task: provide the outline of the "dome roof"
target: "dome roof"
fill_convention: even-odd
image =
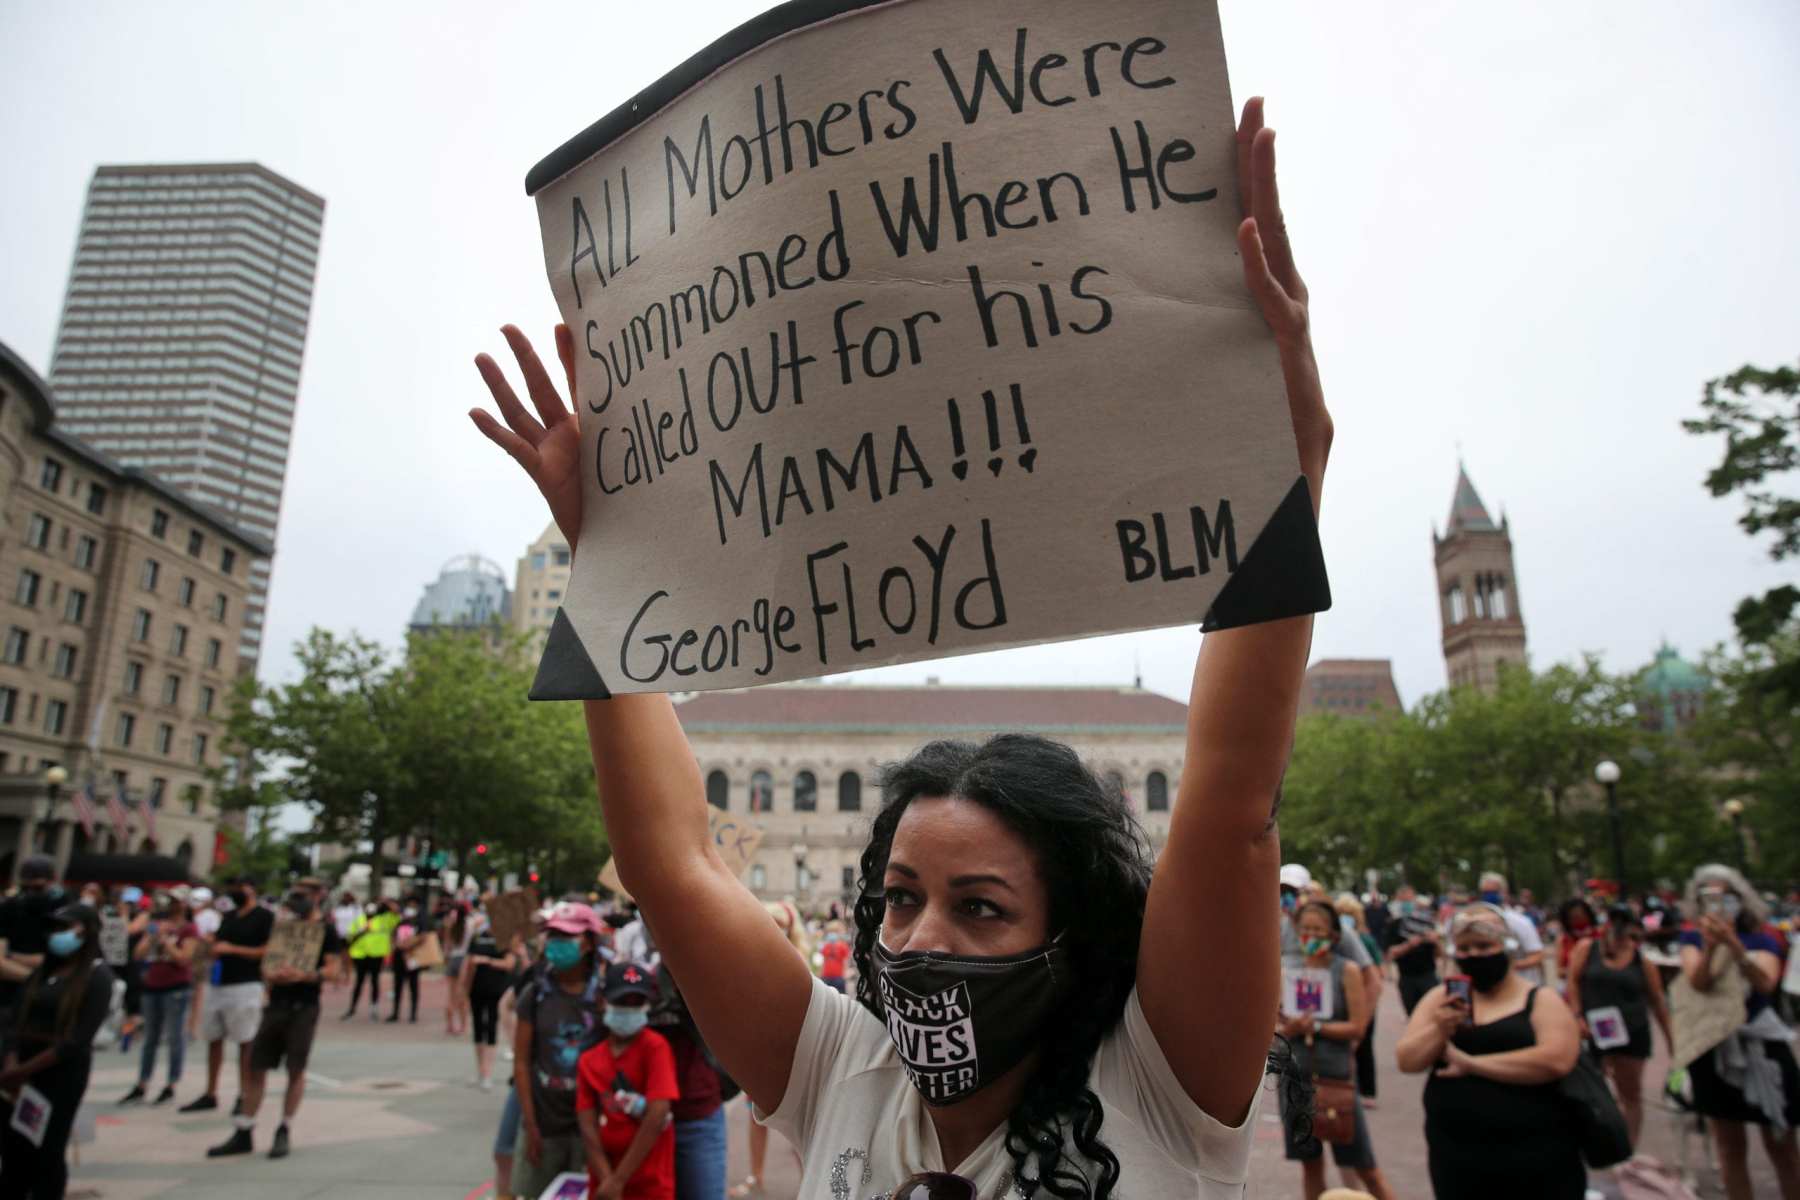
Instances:
[[[1642,692],[1665,696],[1681,693],[1705,692],[1710,686],[1710,679],[1701,669],[1683,660],[1674,648],[1665,642],[1658,650],[1654,660],[1641,679],[1640,688]]]
[[[410,624],[415,630],[443,625],[480,626],[497,617],[510,616],[510,595],[504,572],[494,563],[477,555],[471,554],[454,558],[444,566],[437,580],[427,586],[413,613]]]

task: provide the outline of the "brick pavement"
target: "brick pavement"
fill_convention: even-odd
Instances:
[[[254,1156],[209,1162],[204,1149],[228,1134],[229,1120],[221,1113],[181,1116],[167,1109],[117,1108],[114,1102],[135,1080],[136,1054],[100,1053],[88,1101],[98,1118],[97,1139],[81,1148],[71,1187],[71,1200],[308,1200],[491,1199],[491,1146],[504,1091],[484,1093],[470,1086],[474,1063],[466,1035],[448,1039],[442,1032],[443,978],[426,978],[419,1024],[339,1020],[348,991],[328,991],[305,1107],[294,1127],[294,1155],[279,1163],[263,1157],[279,1100],[280,1077],[273,1077]],[[1385,994],[1377,1024],[1380,1098],[1369,1118],[1377,1156],[1400,1197],[1429,1197],[1418,1077],[1403,1077],[1392,1067],[1392,1049],[1404,1017],[1391,989]],[[1272,1097],[1257,1126],[1249,1195],[1287,1197],[1298,1191],[1299,1167],[1284,1162]],[[799,1183],[796,1157],[779,1137],[770,1137],[766,1194],[769,1200],[790,1200]],[[1646,1115],[1645,1149],[1666,1162],[1678,1159],[1678,1139],[1670,1117],[1654,1108]],[[747,1174],[742,1100],[729,1111],[731,1180]],[[205,1046],[190,1046],[180,1099],[197,1095],[203,1076]],[[1751,1159],[1758,1195],[1777,1195],[1767,1160],[1754,1147]],[[1667,1065],[1659,1051],[1645,1076],[1660,1081]],[[237,1090],[229,1069],[221,1097],[227,1106]],[[1596,1177],[1593,1185],[1609,1196],[1617,1195],[1608,1178]],[[1701,1194],[1717,1196],[1716,1176],[1706,1176]]]

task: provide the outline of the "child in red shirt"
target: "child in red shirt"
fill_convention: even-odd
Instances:
[[[846,966],[852,950],[842,921],[834,920],[828,924],[824,941],[819,950],[822,962],[820,976],[825,983],[841,993],[847,992]]]
[[[603,990],[608,1038],[583,1053],[577,1063],[577,1118],[588,1162],[590,1196],[597,1200],[675,1200],[674,1134],[669,1112],[679,1095],[673,1050],[661,1035],[645,1027],[654,983],[650,969],[628,961],[608,965]]]

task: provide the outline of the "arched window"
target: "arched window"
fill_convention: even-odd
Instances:
[[[729,810],[729,795],[730,787],[728,775],[723,770],[714,770],[708,774],[706,781],[706,797],[709,804],[723,811]]]
[[[802,770],[796,774],[794,782],[794,812],[815,812],[817,807],[817,776],[809,770]]]
[[[1155,812],[1169,811],[1167,775],[1160,771],[1151,771],[1146,780],[1146,811]]]
[[[752,890],[760,893],[767,888],[767,874],[765,866],[760,863],[753,863],[750,868],[749,875],[749,885]]]
[[[842,812],[858,812],[861,808],[861,777],[856,771],[845,771],[840,776],[838,783],[838,809]]]
[[[773,781],[768,771],[758,770],[751,775],[749,798],[749,811],[756,813],[767,813],[773,810]]]

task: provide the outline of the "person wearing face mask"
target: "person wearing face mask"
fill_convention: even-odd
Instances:
[[[408,956],[435,928],[435,924],[419,893],[410,894],[400,912],[400,921],[394,932],[391,960],[393,973],[393,1008],[386,1022],[393,1023],[399,1022],[404,994],[410,993],[409,1023],[417,1023],[419,1002],[419,979],[422,969],[415,969],[409,964]]]
[[[1419,1002],[1438,982],[1438,962],[1441,937],[1428,905],[1421,906],[1411,885],[1403,885],[1396,890],[1391,919],[1388,923],[1385,956],[1396,968],[1398,995],[1409,1018]]]
[[[1270,1059],[1280,987],[1281,920],[1267,908],[1278,881],[1281,848],[1275,818],[1313,631],[1309,616],[1209,632],[1194,664],[1184,769],[1160,859],[1119,788],[1106,785],[1069,746],[1025,732],[927,744],[887,770],[861,862],[855,918],[856,997],[838,994],[799,960],[709,835],[705,778],[667,694],[618,695],[584,705],[600,805],[621,883],[642,909],[709,1047],[769,1123],[801,1150],[803,1200],[887,1193],[916,1172],[954,1170],[985,1198],[1013,1189],[1070,1200],[1173,1196],[1202,1200],[1242,1196]],[[1275,183],[1275,137],[1253,97],[1236,132],[1236,232],[1246,287],[1267,326],[1283,369],[1300,472],[1292,497],[1317,512],[1333,432],[1308,334],[1307,293],[1295,267]],[[534,480],[577,557],[604,552],[583,535],[581,428],[590,397],[563,399],[525,335],[510,325],[504,332],[527,383],[535,418],[490,356],[475,362],[501,413],[473,412],[475,425]],[[576,375],[576,338],[565,325],[555,337],[568,376]],[[1205,208],[1209,220],[1233,222],[1227,201]]]
[[[146,1023],[137,1084],[119,1101],[123,1105],[143,1100],[153,1076],[158,1045],[166,1039],[168,1046],[168,1072],[166,1084],[153,1102],[159,1106],[173,1099],[184,1063],[186,1013],[192,989],[192,962],[199,937],[198,929],[188,918],[186,905],[168,895],[159,897],[151,919],[133,952],[140,966],[142,1000]]]
[[[1335,1081],[1350,1080],[1356,1074],[1355,1047],[1368,1036],[1371,1009],[1360,971],[1332,951],[1340,927],[1335,907],[1320,900],[1302,901],[1293,918],[1300,941],[1303,967],[1331,975],[1332,1010],[1327,1014],[1284,1016],[1276,1028],[1292,1044],[1296,1067],[1302,1076]],[[1376,1162],[1359,1092],[1351,1092],[1354,1113],[1353,1136],[1332,1146],[1332,1157],[1341,1171],[1354,1175],[1376,1200],[1393,1200],[1393,1193]],[[1315,1200],[1324,1192],[1326,1179],[1323,1144],[1316,1136],[1300,1136],[1287,1091],[1279,1092],[1287,1159],[1303,1164],[1303,1197]]]
[[[1791,1046],[1793,1032],[1778,1018],[1773,1001],[1782,976],[1786,946],[1766,927],[1768,912],[1765,903],[1739,872],[1718,863],[1698,867],[1688,885],[1685,906],[1690,923],[1678,936],[1681,971],[1669,993],[1674,1025],[1673,1066],[1687,1068],[1695,1111],[1708,1120],[1717,1148],[1722,1181],[1729,1200],[1746,1200],[1753,1195],[1748,1170],[1748,1126],[1755,1125],[1775,1170],[1783,1200],[1800,1199],[1800,1154],[1794,1129],[1800,1124],[1800,1075]]]
[[[1309,899],[1323,900],[1329,905],[1330,901],[1304,865],[1291,863],[1280,868],[1279,891],[1282,917],[1279,921],[1279,937],[1282,966],[1298,967],[1303,957],[1292,919],[1299,903]],[[1339,929],[1333,951],[1360,969],[1372,968],[1375,961],[1361,939],[1355,933]]]
[[[354,1018],[365,982],[369,985],[370,1001],[370,1021],[379,1021],[381,972],[392,949],[392,937],[402,918],[390,902],[372,902],[351,923],[348,954],[355,975],[349,1006],[340,1019],[347,1020]]]
[[[30,855],[22,861],[18,869],[19,888],[18,893],[0,903],[0,1023],[5,1023],[17,1003],[25,982],[44,961],[52,914],[62,904],[61,889],[56,886],[54,861],[45,855]]]
[[[250,1047],[260,1023],[265,997],[259,965],[273,930],[274,913],[258,905],[255,881],[247,876],[232,880],[227,896],[232,907],[210,942],[209,950],[216,963],[214,983],[206,991],[201,1033],[208,1042],[208,1067],[206,1092],[178,1110],[187,1113],[215,1110],[218,1106],[217,1093],[227,1042],[236,1047],[240,1101],[246,1086],[250,1064]]]
[[[559,903],[545,922],[544,971],[521,991],[516,1008],[514,1082],[520,1117],[513,1153],[510,1195],[536,1198],[562,1172],[583,1170],[588,1163],[576,1118],[577,1069],[580,1056],[607,1032],[599,1017],[598,999],[604,975],[597,953],[601,930],[598,916],[587,904]]]
[[[1480,902],[1461,907],[1451,919],[1450,934],[1457,970],[1471,981],[1471,1004],[1438,985],[1421,1000],[1396,1048],[1396,1062],[1404,1074],[1431,1072],[1424,1093],[1429,1174],[1438,1200],[1508,1200],[1526,1194],[1537,1200],[1583,1200],[1587,1179],[1576,1130],[1557,1083],[1576,1066],[1581,1037],[1574,1017],[1554,991],[1530,983],[1514,970],[1506,945],[1513,935],[1499,908]]]
[[[1647,965],[1640,950],[1645,928],[1630,907],[1621,904],[1611,907],[1602,936],[1581,940],[1573,954],[1566,974],[1568,1003],[1581,1024],[1584,1037],[1592,1041],[1613,1084],[1633,1145],[1637,1145],[1643,1114],[1642,1086],[1644,1066],[1651,1054],[1651,1020],[1654,1016],[1668,1044],[1673,1045],[1672,1027],[1659,973]]]
[[[666,1038],[647,1027],[654,982],[651,968],[636,962],[612,962],[605,970],[603,1022],[608,1036],[582,1054],[578,1063],[576,1113],[587,1164],[590,1200],[675,1200],[675,1132],[670,1118],[673,1104],[679,1097],[674,1055]]]
[[[1479,897],[1480,901],[1489,905],[1502,915],[1508,930],[1507,950],[1512,961],[1512,967],[1528,984],[1541,985],[1544,981],[1543,961],[1544,953],[1542,938],[1533,922],[1522,912],[1510,904],[1509,886],[1504,875],[1490,871],[1481,875]]]
[[[98,957],[98,912],[77,902],[51,912],[44,959],[25,981],[11,1027],[8,1048],[0,1065],[0,1092],[15,1096],[28,1086],[49,1106],[40,1139],[35,1141],[8,1122],[0,1128],[0,1197],[58,1200],[65,1195],[67,1180],[66,1148],[73,1122],[87,1086],[92,1060],[92,1043],[110,1007],[114,981],[111,971]]]

